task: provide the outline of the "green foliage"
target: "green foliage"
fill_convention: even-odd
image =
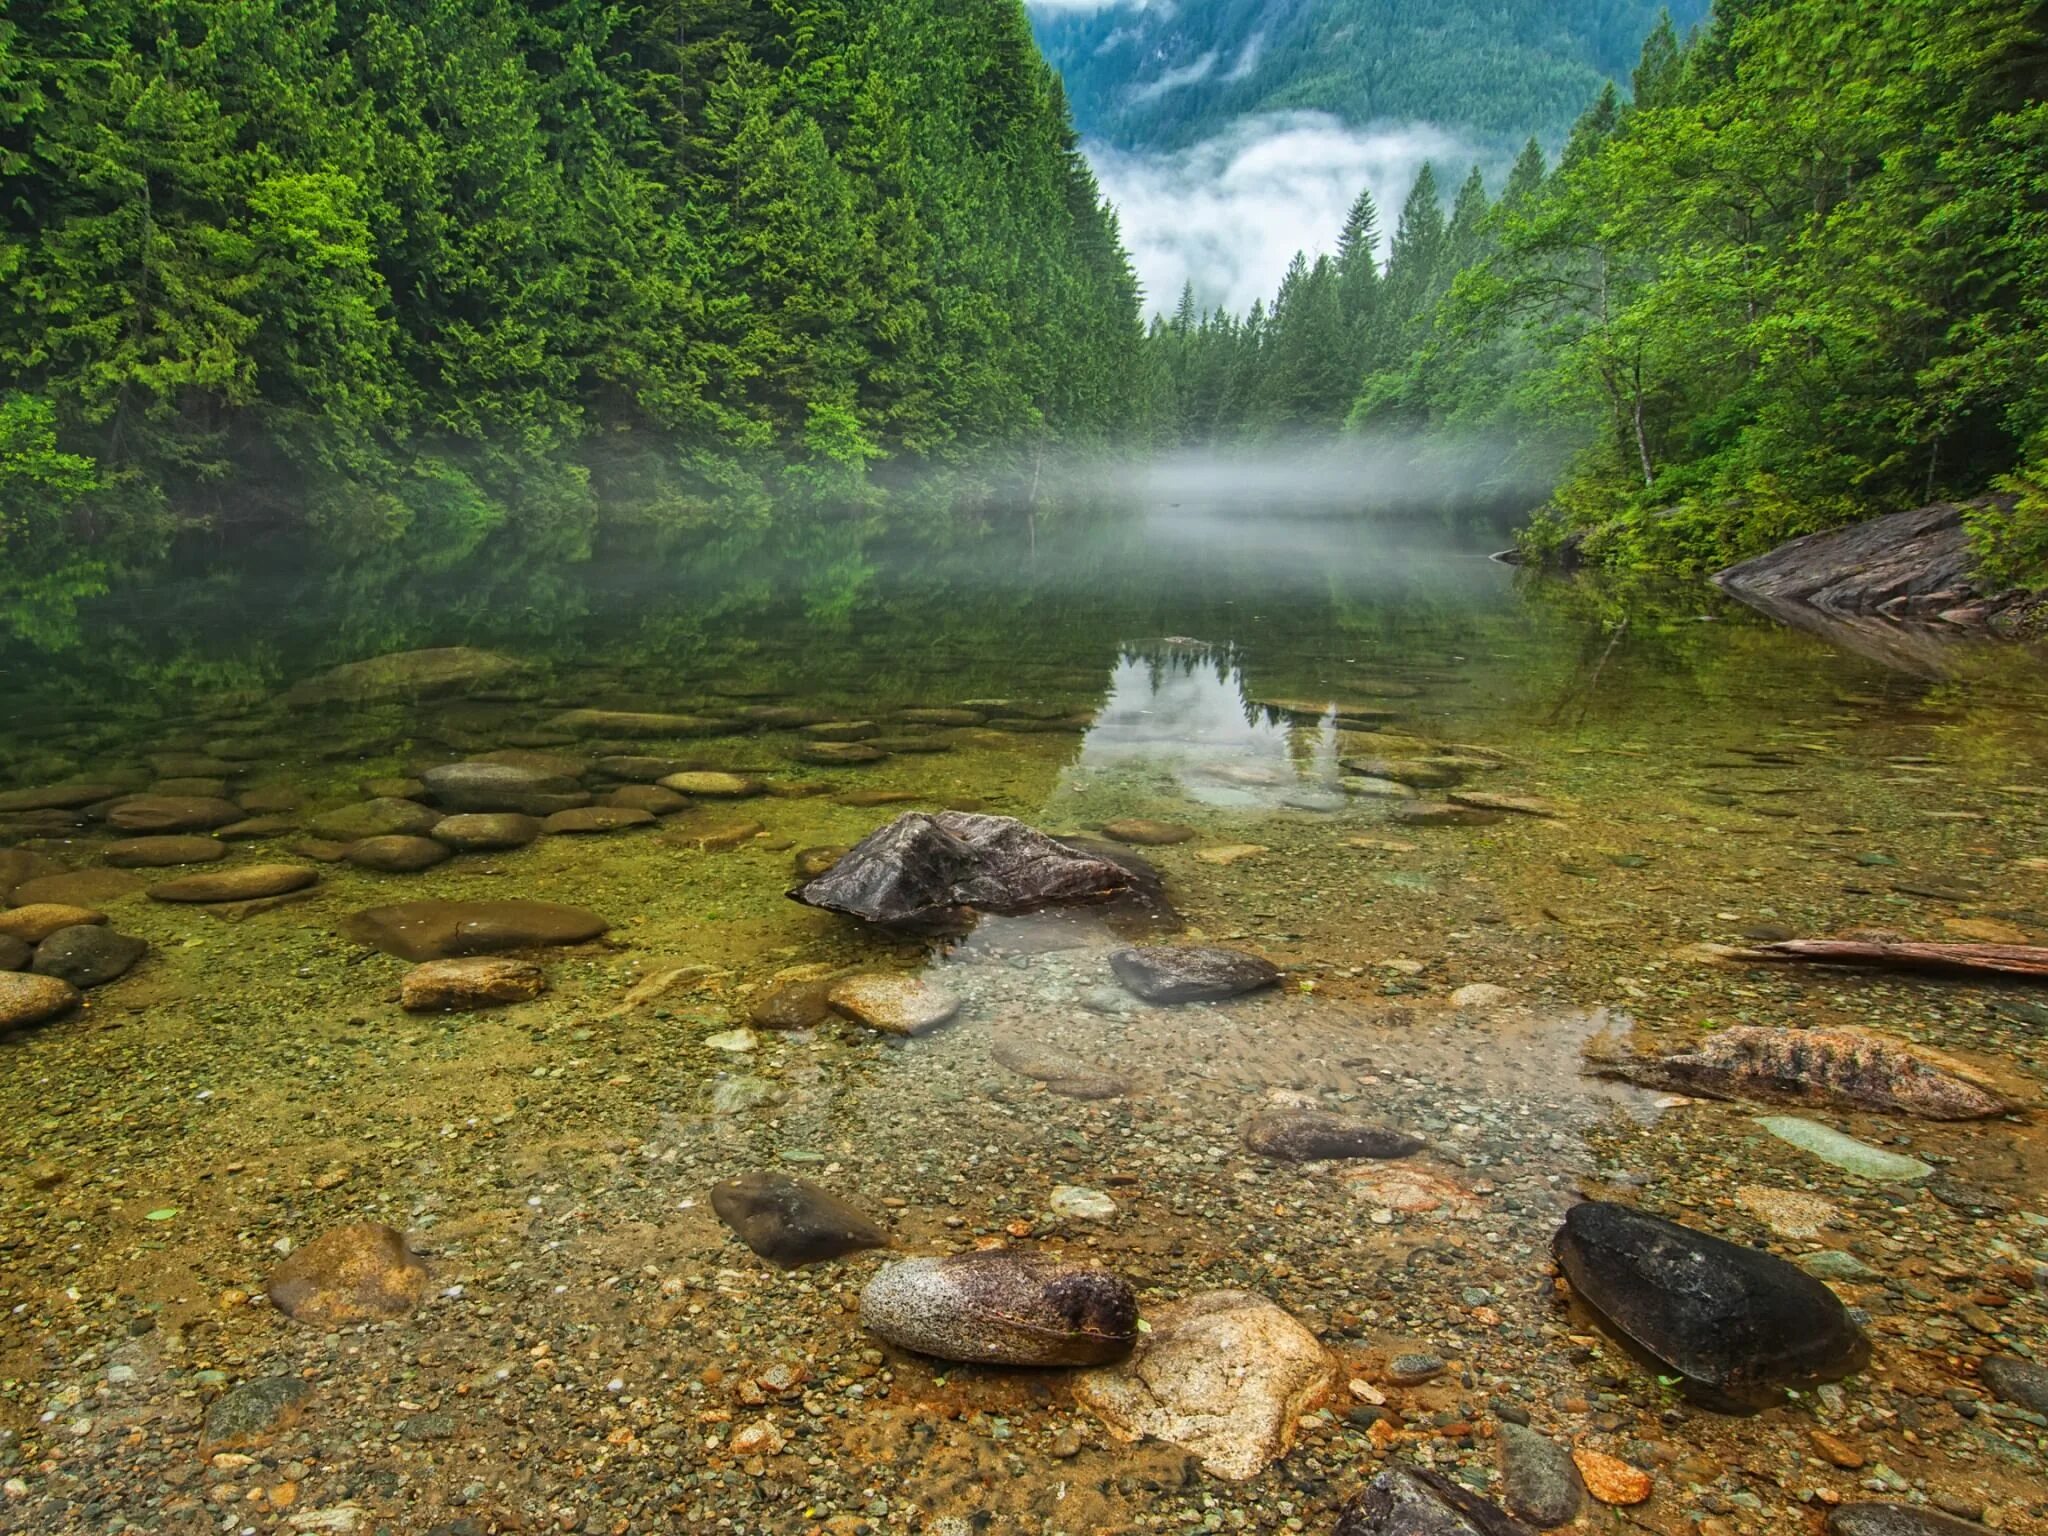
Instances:
[[[516,523],[583,548],[607,521],[713,538],[760,522],[779,498],[789,518],[869,507],[882,486],[967,483],[1061,443],[1098,443],[1130,422],[1142,391],[1137,284],[1017,0],[654,0],[634,8],[596,0],[51,0],[0,16],[0,377],[7,399],[7,538],[108,541],[156,529],[160,508],[185,527],[309,525],[355,556],[401,539],[445,564]]]
[[[1553,172],[1527,149],[1492,207],[1473,176],[1445,218],[1435,173],[1426,169],[1408,198],[1365,322],[1324,320],[1354,380],[1350,426],[1468,446],[1510,483],[1555,484],[1554,507],[1530,537],[1535,548],[1573,528],[1598,530],[1586,553],[1613,563],[1702,570],[1873,512],[2005,491],[1971,519],[1989,570],[2011,581],[2048,581],[2048,105],[2042,94],[2048,35],[2039,6],[2023,0],[1904,0],[1877,8],[1830,0],[1731,0],[1689,41],[1661,21],[1643,46],[1630,102],[1608,87],[1577,120]],[[1205,385],[1229,356],[1238,399],[1271,397],[1285,367],[1264,330],[1221,317],[1157,337],[1186,430],[1208,430]]]

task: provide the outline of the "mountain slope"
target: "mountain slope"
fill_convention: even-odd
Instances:
[[[1565,0],[1539,5],[1490,0],[1116,0],[1099,10],[1041,2],[1031,10],[1041,46],[1064,77],[1080,131],[1125,148],[1176,148],[1208,136],[1242,113],[1295,109],[1325,110],[1358,124],[1387,119],[1424,121],[1484,138],[1516,141],[1533,131],[1554,138],[1574,120],[1609,78],[1625,79],[1664,6],[1660,0]],[[1668,9],[1682,31],[1706,16],[1708,0],[1673,0]]]

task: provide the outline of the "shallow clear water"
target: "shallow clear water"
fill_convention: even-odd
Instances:
[[[2048,1530],[2041,1424],[1979,1386],[1974,1357],[2045,1350],[2043,1153],[2032,1118],[1944,1124],[1827,1109],[1790,1111],[1935,1166],[1913,1185],[1866,1181],[1767,1134],[1753,1104],[1676,1100],[1583,1075],[1582,1049],[1603,1035],[1668,1046],[1718,1024],[1854,1024],[1950,1052],[2035,1106],[2048,1010],[2021,989],[1731,964],[1701,946],[1876,928],[1915,937],[2041,942],[2048,929],[2048,723],[2039,658],[2013,649],[1828,644],[1691,591],[1645,594],[1528,579],[1421,528],[1170,510],[915,554],[841,535],[690,566],[495,553],[428,572],[297,559],[125,592],[82,614],[67,646],[5,653],[0,789],[78,782],[238,797],[279,823],[203,867],[108,872],[94,806],[0,812],[0,871],[102,911],[150,951],[71,1015],[0,1041],[0,1461],[12,1479],[0,1522],[23,1530],[945,1530],[1332,1529],[1338,1503],[1388,1457],[1424,1462],[1498,1494],[1494,1428],[1503,1409],[1650,1472],[1654,1493],[1625,1518],[1659,1532],[1808,1530],[1831,1499],[1890,1496],[1979,1505],[2007,1530]],[[877,1254],[787,1273],[758,1261],[711,1214],[709,1186],[753,1168],[794,1171],[856,1202],[916,1253],[1002,1242],[1097,1258],[1131,1279],[1147,1311],[1215,1287],[1260,1291],[1309,1324],[1342,1372],[1287,1454],[1249,1483],[1223,1481],[1157,1438],[1126,1444],[1075,1398],[1073,1373],[950,1366],[880,1346],[853,1306]],[[1742,1419],[1683,1402],[1553,1292],[1549,1235],[1579,1192],[1607,1193],[1793,1257],[1844,1248],[1865,1267],[1837,1290],[1868,1313],[1876,1362],[1836,1388]],[[1064,836],[1139,817],[1192,829],[1191,840],[1142,850],[1172,910],[994,919],[948,939],[887,935],[787,900],[799,852],[848,846],[905,809],[999,812]],[[434,765],[505,751],[547,754],[600,794],[618,785],[599,760],[633,755],[755,777],[767,793],[395,875],[335,863],[314,822]],[[544,952],[541,999],[473,1015],[401,1012],[402,962],[348,936],[350,913],[427,898],[569,902],[611,925],[601,941]],[[427,1302],[401,1323],[321,1332],[261,1300],[280,1251],[358,1218],[406,1229],[433,1268]],[[906,1040],[837,1020],[790,1032],[748,1026],[778,981],[872,971],[916,971],[962,1000],[952,1024]],[[1160,932],[1257,951],[1285,969],[1283,986],[1228,1004],[1148,1009],[1117,989],[1107,954]],[[1278,1165],[1241,1146],[1243,1122],[1276,1104],[1333,1108],[1415,1131],[1427,1149],[1399,1162]],[[301,1417],[245,1449],[200,1461],[200,1415],[224,1386],[285,1373],[313,1383]],[[311,895],[251,912],[153,902],[159,881],[280,861],[318,869]],[[1452,758],[1468,791],[1538,803],[1480,825],[1414,824],[1409,793],[1356,767]],[[424,692],[321,683],[334,666],[449,645],[502,658]],[[997,1058],[1019,1041],[1121,1080],[1115,1097],[1072,1098]],[[819,765],[804,720],[870,723],[888,755],[859,766]],[[574,712],[684,713],[715,724],[679,737]],[[1391,1384],[1389,1358],[1422,1351],[1450,1363],[1426,1384]]]

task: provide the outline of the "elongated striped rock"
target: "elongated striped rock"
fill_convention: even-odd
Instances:
[[[881,1268],[863,1290],[859,1311],[864,1326],[891,1344],[923,1354],[961,1362],[1030,1366],[1098,1365],[1127,1355],[1137,1339],[1138,1304],[1129,1284],[1107,1270],[1014,1250],[989,1250],[899,1261]]]
[[[2012,1112],[2014,1102],[1929,1060],[1899,1044],[1854,1030],[1793,1030],[1737,1026],[1709,1036],[1690,1051],[1659,1057],[1588,1055],[1595,1073],[1661,1089],[1724,1099],[1767,1099],[1853,1107],[1941,1120],[1967,1120]]]

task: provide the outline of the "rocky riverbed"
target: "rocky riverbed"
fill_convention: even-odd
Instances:
[[[0,1528],[28,1531],[750,1532],[1491,1531],[1490,1519],[1681,1534],[1943,1529],[1839,1512],[1881,1502],[2005,1532],[2048,1532],[2048,1199],[2039,1109],[2048,995],[2015,987],[1743,963],[1730,945],[1863,930],[2023,944],[2048,940],[2048,742],[2036,679],[1913,691],[1812,658],[1797,682],[1711,697],[1638,677],[1625,714],[1527,708],[1528,662],[1438,649],[1365,664],[1291,651],[1262,679],[1226,651],[1175,639],[1126,653],[1113,670],[1020,657],[1002,693],[949,685],[944,667],[888,690],[841,675],[657,676],[621,664],[555,673],[459,647],[296,679],[282,697],[197,697],[143,730],[49,716],[7,738],[0,806],[1,1027]],[[1558,1231],[1591,1198],[1775,1256],[1865,1343],[1756,1402],[1710,1401],[1655,1321],[1569,1279]],[[1586,1071],[1602,1059],[1724,1063],[1705,1042],[1729,1028],[1873,1032],[1982,1086],[1966,1118],[1631,1083]],[[907,815],[951,831],[919,883],[830,880],[847,851]],[[991,814],[1047,834],[1015,862],[962,867]],[[1082,903],[1007,914],[994,875],[1073,880]],[[912,927],[847,914],[881,891],[911,891]]]

